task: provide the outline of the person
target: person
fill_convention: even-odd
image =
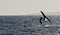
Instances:
[[[45,21],[49,21],[51,24],[51,20],[45,16],[45,14],[41,11],[40,11],[43,16],[44,17],[40,17],[39,22],[42,24],[43,23],[42,20]]]

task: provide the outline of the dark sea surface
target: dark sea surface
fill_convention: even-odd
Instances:
[[[60,26],[50,26],[44,27],[46,26],[41,26],[40,22],[39,24],[39,18],[42,16],[37,16],[39,15],[35,16],[0,16],[0,35],[60,35]],[[60,16],[46,16],[53,22],[51,23],[47,22],[43,22],[44,25],[44,23],[47,24],[52,25],[50,24],[55,25],[60,25]]]

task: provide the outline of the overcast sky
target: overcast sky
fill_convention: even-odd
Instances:
[[[60,0],[0,0],[0,15],[35,15],[33,14],[37,15],[41,15],[40,14],[41,9],[45,14],[53,14],[51,15],[56,14],[58,14],[59,16],[60,12]]]

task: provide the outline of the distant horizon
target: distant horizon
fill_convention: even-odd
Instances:
[[[22,14],[18,13],[1,13],[0,15],[43,15],[40,13],[20,13]],[[44,11],[42,12],[46,15],[60,15],[60,12],[44,12]]]

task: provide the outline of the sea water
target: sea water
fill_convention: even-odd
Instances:
[[[29,15],[28,16],[0,16],[0,35],[60,35],[60,26],[55,26],[54,28],[53,26],[50,25],[50,26],[49,25],[46,25],[46,27],[43,26],[41,27],[41,24],[39,23],[39,17],[41,17],[41,16],[29,16]],[[53,25],[59,25],[60,24],[60,17],[59,16],[47,16],[52,22]],[[49,24],[49,22],[46,22],[46,24]],[[55,18],[53,19],[53,18]],[[50,27],[51,26],[51,27]]]

